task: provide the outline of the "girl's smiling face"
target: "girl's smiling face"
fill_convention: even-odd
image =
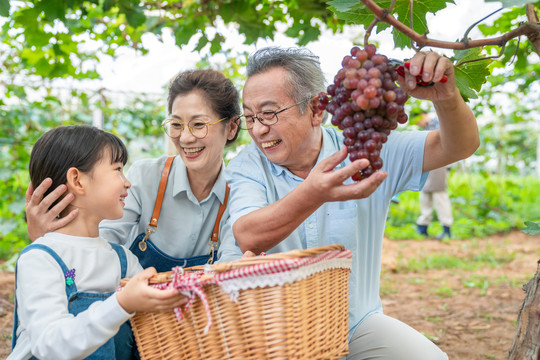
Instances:
[[[112,220],[121,218],[123,215],[123,209],[125,205],[125,199],[128,195],[127,191],[132,185],[123,173],[124,166],[122,162],[112,162],[111,150],[106,147],[99,162],[95,164],[91,171],[82,175],[82,179],[86,184],[85,198],[84,202],[80,202],[78,207],[84,207],[86,212],[87,216],[94,216],[97,221],[108,219]]]

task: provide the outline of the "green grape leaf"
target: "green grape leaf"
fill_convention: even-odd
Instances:
[[[526,227],[521,230],[523,232],[529,235],[535,235],[540,234],[540,223],[538,223],[530,221],[525,221],[524,224]]]
[[[196,51],[200,52],[204,46],[206,46],[209,42],[209,41],[206,35],[204,34],[203,33],[199,40],[197,45],[195,48]]]
[[[103,11],[109,11],[111,9],[115,2],[115,0],[104,0],[102,5]]]
[[[331,10],[336,13],[345,13],[351,10],[358,5],[359,5],[359,1],[357,0],[331,0],[333,1],[328,1]]]
[[[467,50],[455,52],[454,60],[458,62],[455,67],[456,84],[465,100],[474,99],[478,98],[477,93],[485,82],[490,73],[488,66],[492,61],[489,59],[463,63],[466,61],[482,58],[480,47]]]
[[[392,16],[407,26],[411,25],[410,11],[412,6],[413,11],[412,26],[413,30],[420,34],[424,34],[428,32],[426,16],[428,12],[434,13],[447,7],[447,4],[454,4],[454,0],[422,0],[411,2],[408,0],[397,0],[392,11]],[[336,15],[340,19],[352,24],[363,25],[366,29],[374,19],[374,15],[365,5],[358,1],[350,0],[333,0],[328,2],[330,8]],[[402,48],[410,46],[410,39],[405,35],[394,28],[392,28],[395,47]],[[378,22],[375,28],[377,34],[391,26],[384,22]],[[377,1],[377,5],[383,8],[387,8],[391,5],[391,0]]]
[[[0,0],[0,16],[6,17],[10,17],[9,16],[10,5],[9,0]]]
[[[131,3],[129,0],[123,0],[119,2],[120,11],[125,14],[128,24],[134,28],[136,28],[144,24],[146,20],[146,17],[143,11],[143,8],[136,4]]]
[[[184,26],[180,24],[178,24],[174,31],[175,38],[176,44],[180,47],[187,44],[193,35],[189,28],[187,28]]]
[[[298,45],[303,46],[304,46],[310,42],[315,40],[318,39],[318,38],[321,33],[319,28],[317,27],[311,26],[308,22],[308,26],[304,29],[304,33],[303,34],[299,39],[298,41]]]
[[[221,49],[221,45],[225,40],[224,36],[222,34],[218,33],[217,32],[215,36],[210,42],[210,50],[211,54],[215,54],[219,52]]]

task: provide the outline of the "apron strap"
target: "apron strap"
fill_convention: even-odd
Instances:
[[[171,155],[167,160],[164,167],[161,177],[160,183],[152,216],[150,221],[149,226],[157,227],[157,225],[163,200],[166,187],[171,166],[175,157]]]
[[[170,170],[175,156],[170,156],[166,161],[165,165],[163,169],[156,199],[153,212],[150,221],[147,226],[146,233],[143,239],[139,242],[138,246],[141,251],[145,252],[147,248],[146,242],[149,238],[150,234],[157,230],[158,221],[167,183]]]
[[[220,222],[223,215],[227,206],[228,198],[230,190],[228,185],[226,182],[226,188],[224,200],[222,204],[221,204],[219,208],[218,213],[215,224],[213,230],[212,235],[210,240],[216,245],[218,241],[219,229]]]
[[[209,243],[210,249],[209,253],[210,257],[207,263],[212,264],[214,260],[216,251],[218,245],[219,229],[221,220],[227,206],[230,189],[226,182],[226,189],[223,203],[221,203],[219,208],[218,213]]]

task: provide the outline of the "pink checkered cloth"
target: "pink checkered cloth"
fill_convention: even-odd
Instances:
[[[234,299],[233,293],[237,293],[239,289],[258,287],[269,285],[281,285],[301,279],[318,272],[332,268],[351,268],[352,254],[350,250],[335,250],[308,257],[276,260],[249,266],[221,273],[214,273],[210,276],[203,277],[204,271],[185,273],[181,267],[172,268],[173,274],[170,282],[151,285],[159,289],[177,289],[189,299],[183,310],[179,307],[174,309],[177,320],[181,321],[198,296],[206,310],[207,322],[204,331],[206,335],[212,324],[211,313],[203,286],[210,284],[218,284]],[[242,281],[249,277],[250,281]]]

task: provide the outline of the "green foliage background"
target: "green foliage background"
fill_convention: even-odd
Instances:
[[[449,175],[448,192],[451,200],[454,219],[454,223],[451,229],[453,239],[465,239],[477,237],[483,237],[497,233],[506,232],[512,229],[522,228],[529,219],[540,219],[540,208],[537,201],[540,197],[540,179],[532,176],[496,175],[485,172],[471,173],[459,167],[454,167]],[[392,239],[423,239],[422,235],[416,234],[416,221],[420,213],[419,206],[419,193],[410,191],[399,194],[399,204],[392,204],[389,211],[385,235]],[[442,232],[442,227],[434,214],[434,221],[428,228],[430,236],[435,237]]]
[[[248,45],[260,38],[273,38],[279,26],[301,46],[317,39],[323,29],[339,33],[351,25],[366,26],[375,18],[358,0],[287,0],[200,0],[145,2],[130,0],[9,1],[0,0],[0,190],[0,259],[10,258],[28,243],[24,218],[24,196],[28,183],[27,166],[32,143],[47,130],[64,124],[91,124],[96,108],[103,112],[104,128],[120,136],[127,143],[132,159],[155,156],[164,153],[164,139],[159,125],[165,114],[165,89],[161,95],[125,94],[121,105],[113,99],[115,95],[107,91],[83,90],[79,87],[58,91],[57,79],[76,81],[99,78],[96,67],[101,58],[114,55],[127,46],[143,56],[147,51],[142,40],[142,35],[151,34],[160,40],[164,28],[172,29],[177,45],[182,47],[192,39],[198,40],[195,50],[201,53],[200,67],[216,67],[211,56],[219,53],[228,60],[219,69],[240,86],[244,82],[243,71],[247,55],[224,47],[225,38],[219,29],[219,23],[234,26]],[[482,145],[475,155],[476,162],[452,175],[451,192],[456,208],[455,237],[479,236],[521,227],[526,220],[538,221],[538,179],[532,177],[536,164],[536,149],[539,130],[533,124],[538,117],[538,94],[540,66],[537,55],[528,40],[509,41],[501,58],[461,64],[464,60],[496,54],[500,49],[492,47],[456,52],[453,58],[461,92],[466,99],[473,99],[470,103],[477,116],[487,119],[481,126]],[[414,223],[418,213],[416,193],[401,194],[402,203],[390,209],[387,232],[390,237],[414,237]],[[514,29],[523,18],[523,1],[504,1],[505,10],[492,25],[480,25],[479,29],[488,37]],[[413,28],[421,34],[427,30],[426,16],[454,3],[449,0],[413,1]],[[410,0],[397,0],[393,16],[407,24],[410,17]],[[409,39],[393,30],[395,47],[409,47]],[[427,109],[424,104],[412,101],[406,107],[411,115]],[[230,159],[239,148],[226,148],[226,159]],[[239,145],[249,143],[249,134],[242,133]],[[383,31],[388,25],[380,22],[374,32]],[[390,0],[375,1],[381,6],[388,6]],[[416,119],[412,116],[409,126],[414,126]],[[540,2],[534,2],[538,12]]]

